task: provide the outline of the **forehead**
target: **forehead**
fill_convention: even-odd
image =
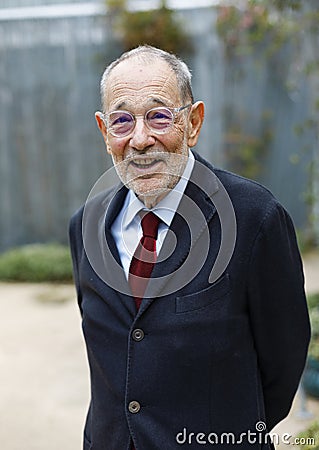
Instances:
[[[153,103],[155,98],[158,103],[161,102],[168,106],[179,106],[180,98],[176,75],[169,65],[164,60],[158,59],[153,59],[146,63],[138,58],[131,58],[120,63],[114,68],[110,74],[106,87],[105,98],[107,109],[111,109],[123,107],[129,107],[146,106]]]

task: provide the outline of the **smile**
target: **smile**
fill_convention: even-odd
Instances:
[[[143,158],[145,159],[140,158],[137,160],[133,160],[132,163],[135,167],[140,168],[150,168],[157,164],[158,163],[162,161],[158,159],[148,158]]]
[[[163,158],[148,156],[140,156],[132,159],[130,163],[132,167],[136,170],[143,172],[152,171],[163,162]]]

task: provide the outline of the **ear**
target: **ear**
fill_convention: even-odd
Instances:
[[[204,103],[201,101],[199,101],[193,104],[189,115],[188,118],[189,123],[188,124],[189,131],[188,132],[188,146],[190,147],[194,147],[197,143],[199,137],[200,131],[204,118]]]
[[[106,126],[103,118],[103,114],[99,111],[95,113],[95,118],[99,129],[103,137],[107,150],[108,153],[110,153],[108,143],[108,135]]]

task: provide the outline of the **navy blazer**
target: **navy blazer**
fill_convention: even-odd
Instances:
[[[303,271],[292,222],[288,214],[269,191],[259,184],[212,166],[195,153],[195,167],[178,210],[165,240],[140,309],[137,314],[110,230],[111,225],[121,208],[128,189],[122,185],[106,190],[92,199],[73,216],[70,225],[70,240],[74,269],[74,276],[82,318],[91,376],[91,400],[84,433],[84,450],[129,450],[131,438],[137,450],[196,449],[214,447],[220,449],[229,447],[266,449],[270,446],[264,435],[288,414],[305,362],[310,332],[304,289]],[[234,251],[226,270],[211,284],[209,279],[220,248],[222,233],[227,241],[227,223],[231,223],[232,217],[223,217],[223,227],[216,207],[222,184],[231,199],[236,219],[236,241]]]

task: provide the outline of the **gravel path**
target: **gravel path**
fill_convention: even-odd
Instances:
[[[26,284],[16,285],[1,284],[0,367],[1,380],[0,387],[0,448],[6,450],[81,450],[82,431],[88,400],[88,372],[80,325],[80,318],[75,301],[62,301],[66,299],[75,299],[74,288],[69,286],[31,285]],[[49,303],[42,300],[46,297],[50,298]],[[53,303],[53,297],[62,302]]]

